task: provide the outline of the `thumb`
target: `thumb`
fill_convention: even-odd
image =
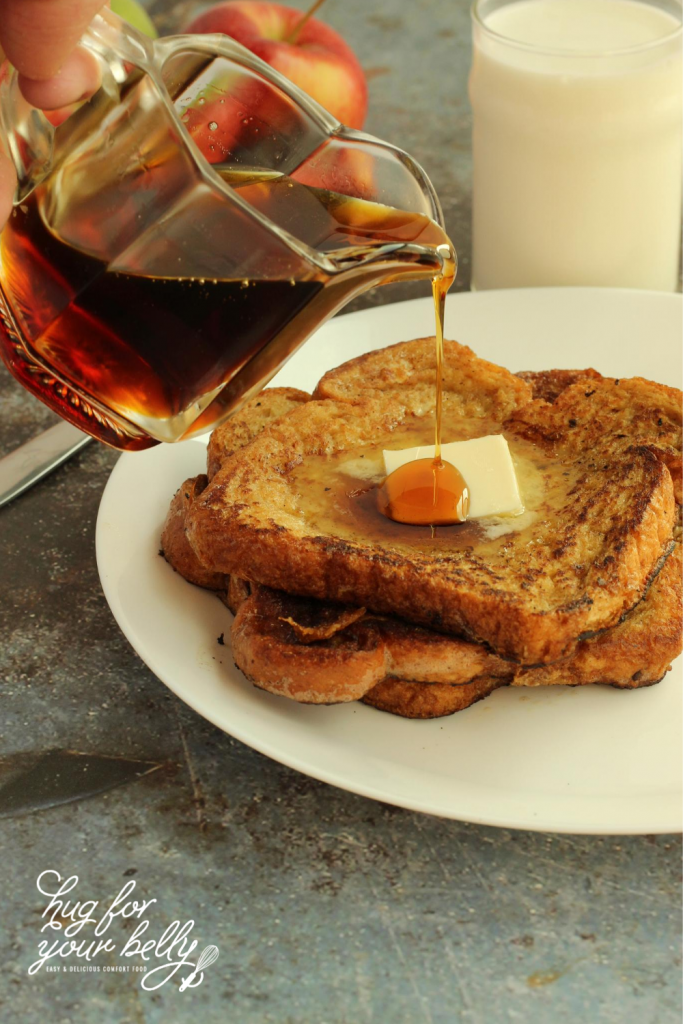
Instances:
[[[83,34],[93,17],[103,5],[103,0],[0,0],[0,45],[9,60],[22,75],[32,79],[43,80],[50,78],[56,74]]]
[[[12,204],[16,183],[16,175],[13,164],[9,158],[0,150],[0,230],[10,215],[12,208]]]

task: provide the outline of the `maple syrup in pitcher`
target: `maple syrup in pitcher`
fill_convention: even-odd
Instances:
[[[65,418],[114,447],[134,449],[186,438],[212,428],[258,391],[316,327],[367,288],[398,279],[448,277],[455,261],[434,190],[420,166],[407,154],[385,142],[342,125],[295,86],[233,40],[220,35],[166,37],[152,42],[103,6],[79,42],[100,65],[103,86],[57,127],[22,98],[17,71],[6,65],[0,79],[1,135],[18,173],[14,210],[0,237],[0,352],[15,377]]]
[[[260,357],[253,384],[262,384],[321,320],[322,289],[334,287],[336,308],[369,285],[353,274],[333,277],[283,258],[275,240],[267,250],[268,233],[262,232],[254,246],[253,263],[263,276],[220,277],[138,273],[102,260],[60,238],[59,217],[53,215],[49,198],[39,186],[13,213],[0,238],[4,329],[0,331],[1,353],[12,372],[28,388],[76,425],[116,448],[137,449],[212,428],[238,404],[234,390],[225,386],[256,356]],[[335,255],[393,242],[412,242],[435,249],[451,245],[441,228],[428,217],[306,186],[276,171],[216,166],[216,170],[247,204],[318,252]],[[418,277],[431,273],[417,255],[396,269],[376,267],[376,283],[395,278],[404,270]],[[223,252],[251,244],[243,224],[220,239]],[[173,238],[166,238],[165,266],[174,267]],[[89,211],[96,232],[97,196]],[[438,287],[448,287],[449,260]],[[203,409],[197,409],[196,396],[206,396]],[[186,258],[179,242],[177,263]],[[108,212],[102,199],[102,217]]]

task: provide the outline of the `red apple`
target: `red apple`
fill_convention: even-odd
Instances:
[[[297,27],[305,16],[302,11],[265,0],[226,0],[198,16],[184,30],[189,33],[222,33],[236,40],[303,89],[343,123],[355,128],[362,128],[367,110],[367,84],[362,68],[353,52],[336,31],[315,18],[308,18],[297,33]]]
[[[374,187],[374,162],[372,156],[362,148],[341,147],[333,141],[319,148],[308,160],[303,162],[291,173],[291,177],[302,184],[347,196],[364,199],[373,199]]]

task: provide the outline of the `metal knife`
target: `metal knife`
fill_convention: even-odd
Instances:
[[[0,757],[0,818],[19,816],[87,798],[129,783],[169,765],[162,762],[86,753],[71,750],[53,749],[41,754],[19,752]]]
[[[0,508],[22,493],[55,469],[88,444],[93,439],[67,422],[62,421],[38,435],[0,459]]]

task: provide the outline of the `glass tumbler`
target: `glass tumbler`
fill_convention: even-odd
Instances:
[[[469,87],[473,116],[473,287],[480,288],[568,285],[619,286],[671,291],[678,287],[681,215],[681,5],[675,0],[476,0],[472,10],[474,51]]]

